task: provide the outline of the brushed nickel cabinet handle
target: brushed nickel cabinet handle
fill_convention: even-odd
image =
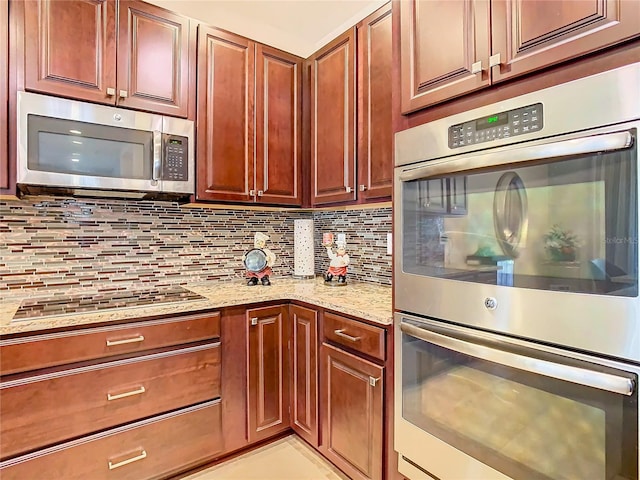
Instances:
[[[136,389],[128,392],[113,395],[109,393],[107,393],[107,399],[108,401],[115,400],[145,393],[146,391],[145,386],[141,386]]]
[[[250,322],[252,326],[256,326],[258,323],[258,317],[252,317],[250,320]]]
[[[334,334],[340,337],[348,340],[352,342],[356,342],[360,341],[361,337],[355,337],[344,333],[344,329],[339,329],[334,331]]]
[[[478,61],[478,62],[473,63],[471,67],[471,73],[473,74],[477,74],[482,72],[482,61]]]
[[[108,461],[109,470],[113,470],[120,467],[124,466],[137,461],[145,459],[147,456],[146,450],[143,449],[140,454],[134,457],[121,461],[122,462],[113,463],[110,461]]]
[[[106,92],[107,96],[114,96],[116,93],[116,89],[110,87],[106,89]]]
[[[129,93],[125,90],[120,90],[119,93],[120,97],[123,98],[127,98],[128,94]]]
[[[492,67],[500,65],[502,63],[501,60],[501,56],[500,52],[489,57],[489,66]]]
[[[346,191],[346,193],[350,193],[352,192],[352,188],[350,186],[346,186],[348,187],[345,187]]]
[[[369,378],[369,382],[372,387],[375,387],[377,383],[380,379],[380,377],[376,378],[371,376]]]
[[[252,190],[254,189],[250,190],[249,191],[249,196],[255,197],[256,195],[256,190]]]
[[[260,197],[264,195],[264,191],[262,190],[258,190],[257,192],[257,196]]]
[[[359,191],[362,192],[366,191],[367,188],[366,185],[362,184],[360,185],[359,186]]]
[[[107,339],[106,342],[106,346],[113,346],[140,342],[144,341],[145,337],[142,335],[137,335],[137,336],[125,339],[117,340],[111,340]]]

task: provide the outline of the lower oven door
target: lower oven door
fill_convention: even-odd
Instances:
[[[510,478],[515,479],[638,480],[639,463],[638,454],[639,429],[637,384],[640,366],[620,363],[413,316],[396,313],[395,447],[399,454],[399,469],[407,478],[470,479]]]

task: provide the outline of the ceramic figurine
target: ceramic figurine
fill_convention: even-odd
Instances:
[[[272,267],[275,263],[276,257],[274,253],[265,247],[270,237],[261,232],[256,232],[254,238],[254,248],[248,251],[242,258],[244,264],[246,269],[247,286],[256,286],[260,280],[262,285],[271,285],[269,277],[272,273]]]
[[[330,244],[324,244],[327,250],[327,254],[330,259],[330,265],[325,276],[325,283],[331,283],[336,276],[338,284],[342,285],[346,284],[347,268],[350,262],[349,256],[346,252],[346,246],[345,242],[338,240],[336,243],[336,252],[334,253]]]

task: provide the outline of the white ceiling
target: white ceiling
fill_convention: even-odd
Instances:
[[[222,28],[252,39],[281,49],[305,58],[387,2],[389,0],[147,0],[149,2],[188,16],[207,24]]]

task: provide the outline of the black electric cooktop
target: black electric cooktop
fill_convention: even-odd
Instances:
[[[14,316],[12,320],[38,319],[36,318],[95,312],[120,308],[139,307],[149,305],[154,305],[177,302],[205,300],[205,297],[178,286],[134,291],[113,291],[90,294],[65,295],[30,299],[24,299]]]

